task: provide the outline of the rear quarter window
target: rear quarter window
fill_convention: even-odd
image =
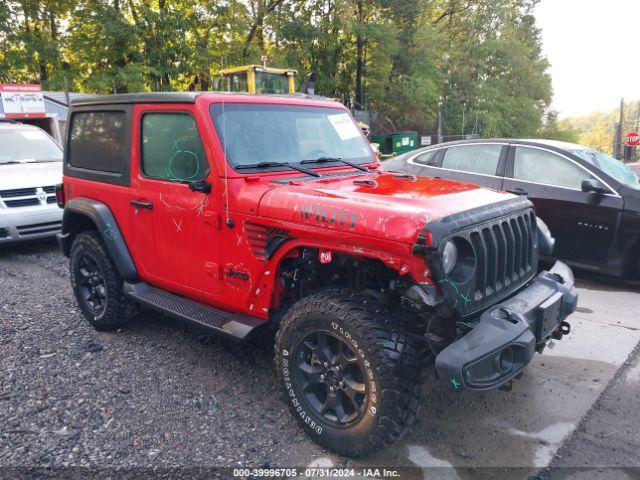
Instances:
[[[103,172],[120,174],[124,173],[127,165],[127,134],[126,130],[127,120],[125,111],[93,111],[89,112],[77,112],[72,115],[69,139],[68,165],[72,167]]]
[[[427,166],[437,166],[437,157],[439,152],[436,150],[428,151],[419,155],[413,159],[413,163],[420,165]]]

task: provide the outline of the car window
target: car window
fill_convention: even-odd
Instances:
[[[433,151],[426,152],[419,155],[413,159],[413,162],[420,165],[429,166],[437,166],[436,162],[438,150]]]
[[[239,74],[234,74],[229,77],[230,91],[235,92],[247,92],[248,88],[247,73],[237,73]]]
[[[502,145],[492,144],[478,144],[476,145],[467,145],[448,148],[445,152],[442,163],[442,167],[448,169],[472,173],[490,175],[496,175],[497,169],[499,163],[502,150]]]
[[[68,162],[71,166],[95,171],[115,173],[124,173],[127,162],[126,155],[126,116],[124,112],[118,111],[95,111],[91,112],[80,112],[73,114],[70,134]]]
[[[513,179],[515,179],[550,185],[569,188],[581,189],[581,182],[592,177],[585,170],[566,159],[554,153],[545,150],[523,147],[517,147],[515,150]]]
[[[628,187],[640,190],[640,180],[636,174],[629,167],[619,160],[602,152],[586,148],[582,150],[572,150],[573,154],[578,156],[598,168],[624,185]]]
[[[284,94],[288,93],[288,78],[286,75],[282,75],[265,72],[256,72],[256,94]]]
[[[142,171],[148,177],[178,182],[193,181],[201,181],[207,176],[209,169],[202,142],[193,117],[186,113],[148,113],[143,115],[142,124]]]

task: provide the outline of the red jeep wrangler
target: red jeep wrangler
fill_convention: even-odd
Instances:
[[[274,97],[197,93],[153,93],[94,97],[72,103],[64,166],[64,183],[57,188],[58,201],[64,208],[63,230],[58,241],[70,261],[72,286],[83,314],[97,330],[122,326],[142,305],[242,341],[262,330],[276,332],[275,368],[289,406],[304,430],[323,446],[345,455],[363,455],[400,439],[417,417],[422,373],[429,366],[456,391],[481,391],[507,387],[547,343],[570,332],[565,318],[575,310],[577,298],[570,269],[558,262],[550,271],[537,275],[539,250],[552,244],[548,232],[539,227],[529,200],[457,182],[386,173],[346,108],[336,102],[301,96]]]

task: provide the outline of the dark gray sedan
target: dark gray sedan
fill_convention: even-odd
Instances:
[[[556,240],[553,256],[577,267],[618,276],[640,274],[640,182],[636,174],[621,162],[608,155],[584,146],[557,141],[537,140],[494,139],[490,140],[473,140],[441,144],[417,150],[383,162],[384,169],[420,176],[437,177],[462,181],[526,196],[534,203],[537,215],[548,225]]]

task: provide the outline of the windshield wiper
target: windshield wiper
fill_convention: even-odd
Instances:
[[[312,159],[304,160],[299,163],[303,164],[324,163],[336,162],[344,164],[361,171],[368,172],[369,170],[365,167],[345,160],[341,158],[335,157],[321,157],[317,159]]]
[[[315,177],[322,177],[319,173],[300,167],[284,162],[258,162],[260,163],[241,165],[235,167],[236,170],[253,169],[258,169],[276,167],[286,167],[306,174]]]

